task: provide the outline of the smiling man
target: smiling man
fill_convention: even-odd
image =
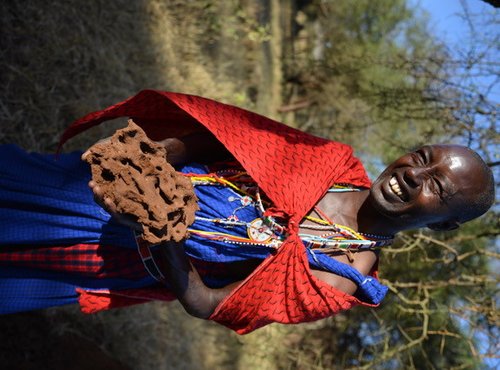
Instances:
[[[12,312],[76,302],[80,303],[85,313],[156,299],[167,300],[177,298],[191,315],[220,322],[242,335],[272,322],[297,323],[321,319],[357,305],[377,306],[388,291],[376,278],[379,249],[390,243],[397,232],[411,228],[428,227],[439,230],[451,229],[487,211],[494,199],[492,172],[475,153],[464,147],[441,145],[426,146],[402,157],[389,166],[371,186],[365,170],[348,145],[312,136],[251,112],[192,95],[146,90],[121,103],[86,116],[74,123],[64,134],[63,140],[106,120],[124,116],[131,117],[152,139],[165,146],[168,160],[193,183],[199,207],[188,238],[179,243],[144,244],[132,230],[141,232],[142,226],[121,213],[96,182],[90,181],[90,169],[79,158],[80,154],[61,155],[58,162],[47,156],[26,153],[11,146],[0,148],[0,223],[0,312]]]
[[[486,212],[494,201],[494,183],[491,171],[480,157],[473,151],[466,147],[454,145],[430,145],[425,146],[414,152],[405,155],[388,166],[372,185],[370,197],[370,205],[381,215],[377,222],[377,229],[385,233],[392,233],[413,228],[428,227],[434,230],[449,230],[457,228],[460,224],[475,218]],[[376,220],[370,220],[372,227]]]
[[[437,230],[450,230],[486,212],[494,201],[494,184],[491,171],[476,153],[465,147],[453,145],[429,145],[407,154],[393,162],[375,181],[370,189],[348,185],[346,189],[335,185],[328,190],[301,220],[298,226],[298,235],[314,259],[322,259],[319,264],[310,263],[310,275],[340,292],[359,298],[368,292],[362,290],[370,285],[370,290],[381,292],[380,287],[366,279],[374,270],[378,260],[379,251],[378,247],[348,246],[346,250],[340,247],[342,238],[362,239],[382,244],[390,242],[396,233],[404,230],[425,227]],[[183,250],[165,242],[158,259],[163,263],[167,278],[180,301],[189,313],[199,318],[211,318],[233,328],[246,308],[238,298],[255,292],[255,288],[245,290],[246,282],[236,281],[224,287],[214,289],[207,286]],[[262,321],[262,311],[256,310],[245,320],[243,329],[235,327],[242,332],[255,328],[255,316]],[[245,276],[255,269],[257,276],[265,274],[253,262],[238,265],[240,272],[246,270]],[[123,217],[114,210],[113,204],[108,204],[107,208],[117,220]],[[262,222],[266,235],[278,233],[276,229],[269,228]],[[92,185],[93,191],[98,199],[102,197],[100,189]],[[222,302],[234,302],[229,314]],[[124,220],[127,225],[140,231],[141,226]],[[271,277],[279,281],[286,277],[271,273]],[[196,146],[200,148],[207,144],[207,140],[200,140]],[[200,195],[200,209],[205,209],[203,195]],[[172,149],[166,149],[177,158],[182,158]],[[196,158],[183,158],[180,162],[188,162]],[[326,267],[330,261],[341,265]],[[183,146],[182,141],[175,144],[177,149]],[[297,299],[297,294],[290,294],[291,299]],[[185,243],[185,249],[191,242],[189,238]],[[360,273],[361,280],[352,277]],[[291,235],[279,235],[289,239]],[[276,302],[273,309],[280,307]],[[369,302],[361,300],[363,305]],[[275,315],[272,320],[278,321]]]

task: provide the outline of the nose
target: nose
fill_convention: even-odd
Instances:
[[[419,167],[414,167],[407,169],[404,174],[404,179],[409,185],[413,187],[417,187],[421,185],[426,177],[427,175],[427,169]]]

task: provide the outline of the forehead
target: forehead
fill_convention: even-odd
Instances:
[[[433,165],[438,167],[441,174],[453,182],[457,190],[471,190],[480,188],[485,178],[483,169],[479,160],[472,151],[464,147],[451,145],[431,145],[421,148],[429,153],[430,159]]]
[[[480,168],[479,162],[476,157],[472,151],[465,147],[454,145],[428,145],[421,148],[423,150],[429,153],[430,159],[435,162],[439,162],[446,163],[447,166],[454,170],[458,170],[465,166],[469,166],[474,167],[479,166]]]
[[[449,166],[451,170],[458,170],[464,166],[464,162],[462,157],[453,156],[449,158]]]

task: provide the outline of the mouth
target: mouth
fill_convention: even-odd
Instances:
[[[406,197],[402,190],[401,189],[400,185],[396,177],[394,176],[390,177],[389,186],[393,193],[402,201],[406,201]]]

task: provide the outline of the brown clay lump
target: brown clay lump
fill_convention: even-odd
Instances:
[[[89,149],[90,153],[85,159],[91,166],[93,181],[100,186],[105,197],[110,197],[119,213],[133,215],[143,227],[143,239],[154,244],[171,240],[178,242],[187,237],[187,229],[194,221],[194,214],[198,209],[197,200],[190,180],[177,172],[166,160],[166,149],[161,145],[150,140],[139,126],[129,119],[128,127],[116,131],[109,141],[96,144]]]

